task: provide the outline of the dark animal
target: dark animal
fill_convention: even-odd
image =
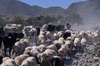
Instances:
[[[21,31],[21,33],[15,33],[16,37],[20,39],[21,39],[25,36],[24,35]]]
[[[64,66],[64,62],[61,58],[57,56],[53,56],[50,60],[48,64],[50,65],[48,66]]]
[[[3,39],[4,49],[5,55],[6,57],[6,51],[8,47],[9,49],[9,56],[10,58],[11,49],[12,51],[12,46],[15,44],[17,37],[16,33],[9,33],[7,37],[6,35]]]
[[[2,44],[3,38],[0,34],[0,49]]]
[[[53,24],[48,24],[47,31],[48,31],[52,32],[56,30],[56,26]]]
[[[66,40],[67,37],[71,36],[71,33],[69,32],[63,32],[63,38]]]
[[[5,28],[1,26],[0,27],[0,34],[3,38],[5,35],[5,33],[3,29]]]
[[[3,57],[0,53],[0,64],[2,64],[3,60],[2,62]]]
[[[21,33],[8,33],[8,36],[4,36],[3,41],[4,47],[5,57],[6,55],[6,51],[8,47],[9,49],[9,57],[11,57],[11,53],[12,47],[15,43],[17,40],[15,39],[19,38],[19,39],[23,38],[24,35]]]
[[[65,30],[64,25],[57,25],[56,27],[56,31],[64,31]]]
[[[40,32],[40,28],[37,26],[35,27],[37,31],[37,36],[39,36]]]

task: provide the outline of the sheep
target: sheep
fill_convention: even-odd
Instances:
[[[32,57],[36,57],[37,55],[37,53],[38,55],[40,51],[38,46],[33,46],[31,50],[30,49],[30,53]]]
[[[46,36],[45,35],[40,33],[40,35],[38,37],[39,43],[40,43],[44,44],[46,40]]]
[[[41,32],[47,31],[47,29],[48,25],[46,24],[45,23],[42,27],[40,32],[43,31]]]
[[[47,46],[53,44],[53,41],[51,39],[47,39],[45,42],[46,47]]]
[[[64,38],[62,37],[61,36],[58,40],[58,41],[60,44],[64,44],[65,42]]]
[[[29,46],[28,40],[26,39],[27,40],[23,39],[25,40],[21,40],[17,42],[13,45],[13,52],[17,55],[19,55],[23,53],[25,49],[25,48]]]
[[[65,57],[67,53],[67,48],[64,43],[62,46],[61,44],[61,47],[58,51],[58,57],[59,55],[62,59],[65,58]]]
[[[6,60],[3,64],[2,62],[1,66],[17,66],[16,62],[12,59],[10,59]]]
[[[48,49],[54,50],[57,54],[58,50],[57,52],[57,47],[54,45],[51,45],[47,46],[47,50]]]
[[[65,45],[67,49],[67,56],[69,52],[70,53],[71,52],[73,48],[73,44],[71,43],[72,42],[67,40],[65,43]]]
[[[51,37],[53,37],[52,33],[49,32],[51,31],[47,31],[46,34],[46,38],[49,39],[54,39]]]
[[[7,57],[4,57],[3,59],[3,63],[7,60],[11,58]]]
[[[42,53],[39,53],[37,56],[37,57],[39,61],[42,66],[48,66],[48,62],[52,56],[58,55],[57,54],[54,50],[48,49],[46,50]]]
[[[34,57],[29,57],[23,61],[21,65],[22,66],[37,66],[37,63]]]
[[[92,37],[94,45],[95,46],[96,46],[100,43],[99,38],[100,40],[99,34],[98,34],[95,32]]]
[[[14,61],[15,61],[17,65],[21,65],[21,64],[25,59],[29,57],[29,55],[27,54],[22,54],[22,55],[15,57]]]
[[[30,47],[26,47],[23,53],[25,54],[29,54],[27,55],[31,56],[30,50],[31,52],[32,48],[33,47],[28,46]]]
[[[85,38],[82,38],[81,41],[82,50],[86,51],[86,46],[87,42]]]
[[[75,38],[74,42],[74,46],[76,50],[79,50],[81,46],[81,43],[80,38]]]
[[[61,47],[61,44],[59,43],[54,43],[54,44],[56,47],[58,51]]]
[[[46,47],[44,44],[40,44],[39,47],[40,53],[44,52],[47,48]]]

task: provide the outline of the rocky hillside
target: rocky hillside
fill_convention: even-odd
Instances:
[[[92,24],[100,22],[100,17],[99,19],[100,15],[100,0],[90,0],[82,2],[72,3],[66,11],[67,13],[67,15],[72,12],[78,12],[81,16],[83,18],[84,22],[88,23],[92,23]]]
[[[14,15],[23,14],[31,16],[36,16],[42,14],[46,15],[47,14],[51,14],[52,15],[53,13],[54,16],[59,15],[65,15],[65,9],[64,9],[60,7],[51,7],[46,9],[38,6],[31,6],[20,1],[16,0],[0,0],[0,13],[2,17],[2,13],[4,15]]]

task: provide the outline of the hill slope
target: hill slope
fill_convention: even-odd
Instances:
[[[90,0],[88,1],[75,3],[72,3],[66,11],[67,12],[67,16],[70,12],[78,12],[81,16],[83,19],[85,23],[90,23],[94,24],[95,23],[99,23],[100,21],[100,17],[99,19],[100,15],[100,0]]]
[[[65,14],[65,10],[63,8],[59,7],[51,7],[46,9],[38,6],[31,6],[20,1],[16,0],[0,0],[0,14],[4,14],[9,15],[7,14],[14,15],[19,14],[23,14],[31,16],[36,16],[42,14],[46,15],[47,14],[52,14],[56,16],[57,15],[64,15]]]

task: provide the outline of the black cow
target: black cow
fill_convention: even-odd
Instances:
[[[66,40],[67,37],[71,36],[71,33],[69,32],[63,32],[63,38]]]
[[[6,35],[3,39],[3,43],[5,48],[4,47],[5,57],[6,55],[6,49],[9,48],[9,56],[10,58],[11,49],[12,51],[12,46],[15,44],[17,37],[16,33],[9,33],[7,37]]]
[[[0,49],[2,44],[3,38],[0,34]]]
[[[48,66],[64,66],[64,62],[61,58],[57,56],[53,56],[50,60],[48,64],[50,65]]]
[[[54,24],[48,24],[47,31],[53,32],[54,30],[55,32],[56,26]]]
[[[2,61],[3,57],[1,53],[0,56],[0,64],[2,64],[3,60]]]
[[[5,28],[1,26],[0,27],[0,34],[3,38],[5,34],[5,33],[3,29]]]
[[[21,31],[21,33],[15,33],[16,37],[20,39],[21,39],[25,36],[24,35]]]
[[[40,28],[37,26],[35,27],[37,31],[37,36],[39,36],[40,32]]]
[[[66,26],[62,25],[57,25],[56,27],[56,31],[64,31],[66,29],[64,27]]]
[[[6,51],[8,47],[9,49],[9,58],[11,55],[10,56],[12,48],[12,47],[15,43],[17,40],[15,39],[19,38],[19,39],[23,38],[24,35],[21,33],[8,33],[8,36],[4,36],[3,41],[4,46],[5,48],[4,47],[5,57],[6,55]]]

